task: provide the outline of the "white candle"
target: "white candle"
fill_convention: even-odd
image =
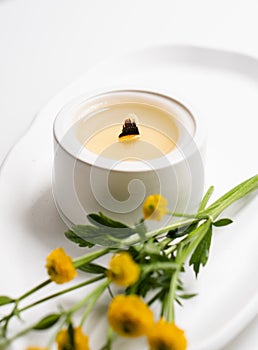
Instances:
[[[53,192],[62,217],[70,225],[88,222],[85,217],[89,213],[101,211],[117,219],[129,222],[136,222],[142,215],[141,206],[146,196],[155,193],[160,193],[168,199],[170,209],[184,211],[196,205],[202,196],[203,178],[202,159],[199,152],[199,147],[203,141],[201,129],[196,119],[186,107],[174,99],[155,93],[140,91],[129,91],[125,90],[105,93],[89,98],[74,101],[64,108],[57,117],[54,125],[55,149]],[[118,137],[121,132],[124,120],[133,114],[140,132],[140,137],[130,142],[122,142]]]

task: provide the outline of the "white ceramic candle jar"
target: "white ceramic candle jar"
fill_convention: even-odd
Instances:
[[[203,188],[204,178],[202,154],[204,142],[203,124],[198,116],[193,114],[181,103],[173,98],[152,92],[131,90],[121,90],[103,93],[96,96],[76,99],[63,108],[57,116],[54,125],[54,134],[55,150],[53,180],[53,193],[59,212],[68,226],[87,223],[87,214],[101,211],[112,218],[129,223],[136,223],[142,216],[142,204],[147,196],[153,194],[160,194],[167,198],[170,211],[185,212],[190,212],[196,209],[201,199]],[[135,122],[139,130],[139,136],[133,140],[125,141],[119,139],[124,122],[128,118]]]

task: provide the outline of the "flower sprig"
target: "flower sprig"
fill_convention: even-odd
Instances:
[[[109,324],[106,341],[100,350],[110,350],[117,336],[125,337],[127,341],[136,337],[145,337],[146,343],[150,350],[185,350],[187,346],[186,334],[175,324],[175,303],[181,304],[183,299],[193,297],[195,293],[185,291],[182,277],[187,264],[192,267],[197,278],[201,267],[206,265],[214,228],[231,224],[232,220],[228,218],[218,218],[224,210],[234,202],[258,189],[258,174],[237,186],[209,206],[208,203],[214,187],[210,187],[199,206],[197,213],[191,214],[170,213],[167,208],[167,200],[157,193],[147,197],[143,205],[143,218],[134,227],[114,220],[101,213],[88,215],[89,225],[79,225],[66,232],[66,237],[80,246],[89,249],[96,245],[102,245],[73,260],[60,246],[53,251],[46,257],[46,267],[48,278],[17,298],[6,296],[0,296],[0,306],[10,306],[9,311],[0,318],[0,350],[6,349],[14,340],[36,330],[46,330],[53,328],[54,333],[45,347],[30,347],[26,350],[46,350],[54,347],[60,350],[90,350],[90,340],[84,331],[85,323],[100,297],[106,292],[111,295],[107,313],[107,320]],[[75,301],[73,305],[42,317],[39,321],[22,329],[13,335],[9,335],[10,322],[14,318],[20,318],[25,311],[78,289],[82,289],[81,299]],[[76,278],[78,269],[88,273],[84,281],[63,289],[27,304],[21,305],[29,296],[33,295],[51,283],[55,283],[60,286]],[[150,219],[161,220],[164,215],[170,215],[181,218],[158,230],[148,231],[144,221]],[[100,264],[98,259],[108,254],[110,256],[107,265]],[[158,302],[160,306],[157,314],[153,313],[152,306]],[[118,295],[114,291],[113,284],[120,288]],[[85,291],[89,285],[96,285],[89,291]],[[77,316],[80,310],[79,323]],[[89,278],[90,273],[93,277]]]

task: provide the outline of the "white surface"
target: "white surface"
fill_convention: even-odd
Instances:
[[[18,261],[27,256],[19,265],[10,264],[10,269],[15,269],[17,276],[15,280],[9,281],[9,270],[2,271],[0,283],[3,294],[16,293],[25,289],[36,280],[44,279],[41,262],[48,252],[57,245],[64,245],[72,254],[79,251],[66,241],[63,235],[64,228],[57,214],[51,193],[52,147],[52,127],[55,116],[60,109],[70,98],[92,90],[113,87],[115,83],[111,79],[130,88],[153,89],[161,93],[173,94],[177,99],[179,95],[190,96],[191,105],[199,105],[211,128],[207,151],[207,183],[216,183],[217,195],[249,176],[257,172],[257,164],[252,157],[244,158],[245,154],[258,148],[255,128],[249,129],[255,120],[254,115],[258,113],[256,102],[258,91],[258,61],[247,56],[220,51],[187,47],[171,47],[167,46],[140,51],[99,66],[65,89],[42,110],[27,134],[16,146],[3,167],[0,178],[0,189],[1,193],[0,212],[5,212],[0,221],[1,240],[4,240],[6,232],[12,232],[1,253],[1,266],[8,259],[11,250]],[[192,274],[187,276],[186,280],[189,289],[198,291],[199,296],[185,304],[184,308],[177,310],[177,323],[186,330],[189,340],[189,350],[215,350],[220,349],[251,321],[258,312],[258,279],[254,277],[258,263],[256,249],[258,243],[256,210],[257,212],[258,197],[254,198],[238,216],[235,224],[228,228],[215,233],[210,262],[195,283]],[[91,332],[92,345],[95,350],[102,345],[97,334],[102,333],[100,326],[96,332]],[[231,136],[231,144],[228,146],[228,131],[233,123],[240,123],[243,128],[235,128]],[[28,249],[38,256],[32,269],[33,257],[27,254]],[[248,131],[250,138],[242,138],[246,141],[239,144],[239,139]],[[244,109],[246,112],[244,125],[241,118]],[[243,233],[245,229],[245,249],[243,249]],[[25,282],[23,271],[29,271]],[[129,349],[128,345],[119,343],[125,349]],[[94,325],[89,320],[88,329]],[[55,235],[45,234],[51,230]],[[239,158],[243,167],[239,169]],[[197,79],[200,84],[196,90]],[[147,65],[145,57],[149,57]],[[22,342],[16,345],[21,346]]]
[[[200,0],[176,1],[170,0],[156,1],[146,0],[138,1],[134,0],[128,1],[111,0],[107,1],[67,0],[1,0],[0,5],[0,91],[1,95],[0,104],[1,131],[0,144],[0,159],[2,160],[10,147],[27,128],[36,113],[48,100],[52,96],[95,63],[111,54],[115,54],[123,50],[150,44],[175,43],[188,43],[235,49],[242,52],[251,53],[258,56],[258,43],[255,39],[258,28],[257,16],[258,4],[256,0],[222,0],[214,1]],[[258,318],[251,325],[224,350],[256,350],[258,342]],[[41,264],[37,251],[33,251],[34,242],[32,238],[30,252],[35,258],[35,268]],[[45,233],[43,226],[41,233]],[[240,126],[234,126],[237,130]],[[46,242],[49,240],[44,236]]]

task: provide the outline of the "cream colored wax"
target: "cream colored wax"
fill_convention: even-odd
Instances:
[[[96,154],[115,160],[145,160],[157,158],[169,153],[175,148],[178,138],[178,128],[172,115],[163,109],[147,103],[120,103],[111,105],[107,108],[98,111],[89,118],[80,121],[77,125],[76,135],[81,144],[90,151]],[[134,140],[128,141],[122,141],[117,138],[121,132],[124,121],[129,116],[132,120],[132,114],[138,127],[140,133],[140,137]]]

